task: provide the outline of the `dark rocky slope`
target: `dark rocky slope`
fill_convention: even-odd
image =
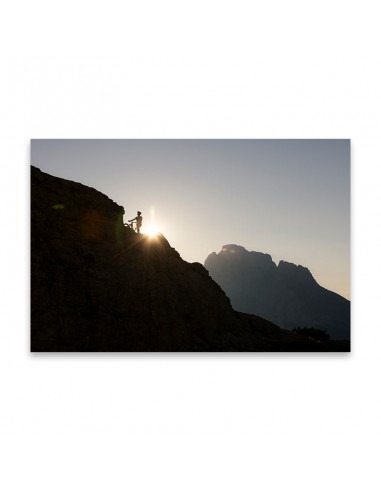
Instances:
[[[232,309],[230,301],[201,264],[184,262],[163,236],[152,239],[123,226],[124,209],[98,191],[78,183],[54,177],[32,167],[31,178],[31,351],[327,351],[348,349],[318,342],[298,334],[292,334],[258,317],[238,313]]]
[[[237,310],[255,314],[271,321],[284,329],[292,329],[305,326],[327,331],[331,338],[341,340],[350,338],[350,302],[337,294],[322,287],[317,283],[307,268],[283,261],[277,266],[272,260],[270,255],[257,252],[250,252],[240,246],[232,244],[223,246],[220,253],[210,253],[204,264],[214,280],[222,287],[231,300],[233,307]]]

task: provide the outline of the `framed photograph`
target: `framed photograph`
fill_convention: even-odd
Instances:
[[[31,352],[350,352],[350,140],[207,140],[31,140]]]

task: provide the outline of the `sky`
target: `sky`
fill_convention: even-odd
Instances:
[[[164,234],[185,261],[203,263],[210,252],[219,252],[224,244],[239,244],[248,250],[268,253],[276,263],[283,260],[307,267],[320,285],[350,300],[350,140],[207,140],[79,140],[49,140],[31,140],[31,164],[52,175],[79,182],[97,189],[125,208],[124,222],[135,217],[138,209],[143,215],[143,231],[153,225]]]

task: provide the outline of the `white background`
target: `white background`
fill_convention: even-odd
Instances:
[[[301,2],[150,1],[134,2],[36,2],[4,2],[1,17],[1,150],[0,435],[0,488],[5,491],[191,491],[298,491],[380,490],[379,458],[380,454],[380,316],[379,312],[380,244],[379,158],[380,154],[380,38],[376,2]],[[352,138],[352,354],[141,355],[137,354],[29,354],[29,139],[30,138]]]

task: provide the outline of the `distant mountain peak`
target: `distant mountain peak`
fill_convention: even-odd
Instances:
[[[235,244],[227,244],[223,245],[218,255],[223,257],[238,256],[244,256],[248,257],[249,256],[253,257],[262,258],[268,261],[272,262],[272,258],[270,254],[259,252],[253,251],[249,251],[242,246]],[[218,254],[215,251],[214,254]],[[213,255],[213,253],[210,254]]]
[[[245,254],[249,253],[244,247],[234,244],[227,244],[222,246],[220,253],[225,254],[235,254],[240,253]]]
[[[308,268],[282,260],[276,265],[269,254],[250,251],[239,245],[233,244],[228,244],[223,246],[220,252],[210,254],[206,259],[204,265],[212,277],[221,287],[231,299],[232,305],[236,310],[258,315],[273,322],[286,329],[291,329],[303,326],[326,330],[334,339],[349,339],[350,327],[350,302],[337,294],[320,286],[316,281]]]

